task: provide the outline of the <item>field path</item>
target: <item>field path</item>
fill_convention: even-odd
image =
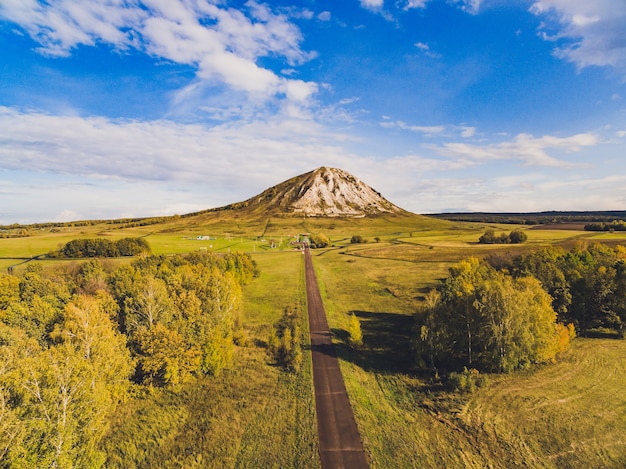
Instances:
[[[314,385],[321,464],[322,469],[341,468],[365,468],[369,467],[348,397],[329,329],[309,250],[305,249],[305,263],[306,285],[311,342]]]

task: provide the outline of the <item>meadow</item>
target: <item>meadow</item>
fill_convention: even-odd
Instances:
[[[173,388],[138,388],[120,410],[103,444],[112,467],[319,467],[309,351],[304,346],[304,365],[298,373],[288,373],[273,364],[265,346],[270,330],[287,306],[305,307],[302,255],[290,243],[300,233],[324,233],[334,246],[313,251],[314,264],[355,417],[372,467],[542,467],[551,468],[624,467],[626,463],[626,378],[626,340],[579,338],[557,363],[507,375],[489,375],[488,385],[469,394],[448,391],[428,374],[415,369],[412,356],[413,314],[420,308],[423,297],[448,271],[449,267],[465,257],[507,257],[543,246],[597,241],[626,244],[626,233],[597,233],[524,227],[529,241],[521,245],[481,245],[476,241],[488,226],[502,232],[514,229],[511,225],[450,222],[422,217],[347,219],[276,218],[248,221],[223,213],[216,217],[206,214],[194,219],[178,218],[166,224],[116,229],[103,225],[40,232],[29,238],[0,239],[0,269],[59,248],[60,244],[78,237],[145,237],[155,254],[239,250],[252,253],[262,274],[245,285],[243,320],[246,339],[236,350],[234,363],[218,377],[208,377]],[[365,346],[355,351],[346,344],[349,314],[355,314],[361,321]],[[357,234],[369,240],[364,244],[350,244],[350,237]],[[61,261],[43,260],[44,265]],[[106,262],[130,262],[125,259]]]
[[[606,339],[575,339],[569,352],[555,364],[508,375],[489,375],[489,385],[470,394],[462,394],[439,388],[432,377],[414,370],[411,353],[412,314],[419,306],[421,296],[443,276],[453,261],[451,252],[447,262],[436,262],[431,259],[410,261],[391,250],[393,257],[383,259],[381,252],[393,247],[372,246],[373,253],[368,253],[368,248],[325,253],[315,257],[330,324],[335,333],[343,373],[366,450],[374,467],[542,467],[553,468],[622,467],[626,462],[626,396],[623,392],[626,375],[626,341]],[[352,350],[345,344],[349,313],[355,313],[361,320],[365,344],[362,350]],[[477,247],[474,255],[490,255]]]

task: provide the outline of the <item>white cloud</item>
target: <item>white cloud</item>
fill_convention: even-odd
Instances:
[[[432,135],[439,134],[443,133],[446,129],[446,127],[441,125],[435,126],[425,126],[409,125],[402,121],[392,121],[385,121],[380,123],[380,126],[386,128],[397,128],[410,131],[423,133],[427,135]]]
[[[331,134],[310,120],[278,119],[246,124],[232,123],[210,127],[199,125],[185,125],[167,121],[124,121],[95,117],[55,116],[39,113],[23,113],[13,109],[0,107],[0,170],[27,171],[132,181],[167,181],[179,183],[198,183],[215,176],[243,179],[239,169],[243,167],[250,168],[293,161],[296,166],[307,167],[322,155],[329,158],[346,154],[338,144],[348,138],[340,133]],[[287,176],[293,172],[287,167],[277,172]]]
[[[575,64],[579,70],[591,66],[607,66],[614,67],[626,78],[626,6],[623,0],[541,0],[532,4],[530,11],[544,19],[544,29],[550,28],[548,32],[542,31],[541,36],[545,39],[559,42],[555,49],[555,55]]]
[[[432,51],[430,47],[427,43],[419,42],[418,42],[414,44],[417,49],[424,55],[431,58],[438,59],[436,58],[441,58],[441,54]]]
[[[319,20],[324,22],[329,21],[331,20],[332,16],[330,11],[325,11],[318,14],[317,17]]]
[[[463,159],[475,164],[495,160],[518,160],[523,161],[525,165],[532,166],[559,167],[575,167],[580,165],[550,156],[547,151],[551,149],[569,152],[579,152],[584,147],[596,146],[601,143],[599,137],[590,133],[584,133],[565,138],[550,136],[545,136],[538,138],[528,134],[519,134],[511,141],[485,145],[484,146],[461,143],[447,143],[433,148],[441,154],[450,157]]]
[[[476,14],[479,12],[481,4],[482,4],[483,0],[455,0],[455,2],[460,4],[461,9],[466,12],[472,14]]]
[[[352,173],[402,207],[420,213],[454,209],[516,211],[560,209],[617,209],[626,202],[623,189],[626,178],[618,142],[612,142],[608,153],[600,148],[600,137],[587,133],[564,137],[519,135],[509,141],[482,145],[450,143],[430,147],[433,152],[424,154],[411,153],[382,158],[351,150],[352,144],[366,148],[368,144],[327,126],[322,126],[306,116],[298,117],[275,116],[253,122],[233,121],[219,125],[186,125],[165,120],[153,121],[114,120],[94,117],[58,116],[0,107],[0,224],[61,219],[136,217],[190,212],[244,200],[281,181],[323,165],[338,167]],[[581,169],[558,158],[564,152],[579,152],[595,164]],[[541,172],[527,174],[505,162],[512,159],[541,168]],[[449,131],[462,138],[464,125],[450,126],[436,136],[442,140]],[[441,130],[439,126],[423,126],[417,132]],[[615,154],[609,166],[600,163]],[[293,91],[306,97],[306,89]]]
[[[425,7],[429,0],[407,0],[404,6],[404,10],[408,10],[416,8],[425,8]]]
[[[384,4],[384,0],[360,0],[361,6],[366,9],[371,10],[381,10]]]
[[[449,0],[452,2],[459,5],[459,8],[464,11],[471,14],[477,14],[483,1],[484,0]],[[404,0],[402,9],[407,10],[418,8],[426,8],[427,3],[432,0]]]
[[[382,127],[389,129],[395,128],[403,130],[407,130],[413,132],[422,133],[430,137],[435,136],[452,138],[454,136],[459,136],[463,138],[471,138],[475,136],[477,130],[475,127],[466,125],[451,126],[439,125],[410,125],[401,120],[393,121],[388,116],[383,116],[383,121],[378,124]]]
[[[30,36],[41,44],[40,52],[55,56],[68,56],[71,49],[79,45],[92,45],[98,41],[106,42],[123,50],[134,43],[132,29],[126,29],[126,25],[136,25],[146,15],[136,4],[120,5],[119,1],[109,0],[86,2],[63,0],[42,4],[35,0],[5,0],[0,5],[0,15],[24,28]]]
[[[56,56],[69,55],[75,47],[104,43],[121,50],[135,48],[154,56],[195,67],[198,79],[224,84],[232,89],[246,92],[255,100],[268,100],[280,94],[289,96],[288,89],[292,87],[287,79],[278,77],[274,72],[258,65],[257,59],[268,56],[281,57],[291,67],[309,61],[315,54],[304,52],[299,45],[303,39],[301,32],[286,15],[273,13],[268,7],[250,0],[242,11],[205,0],[188,1],[184,0],[101,0],[85,2],[81,0],[60,0],[43,3],[32,0],[7,0],[0,3],[0,16],[20,25],[39,44],[41,53]],[[317,85],[310,83],[308,89],[315,89]]]

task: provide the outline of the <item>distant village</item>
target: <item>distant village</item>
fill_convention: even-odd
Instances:
[[[302,250],[310,245],[310,233],[302,233],[297,235],[286,235],[289,240],[289,245],[293,247],[294,250]],[[217,241],[219,237],[208,235],[197,235],[199,236],[185,237],[183,239],[194,241]],[[264,238],[252,240],[255,242],[267,243],[270,249],[274,249],[283,244],[283,239],[281,236],[280,243],[273,239],[267,240]],[[223,240],[231,240],[235,238],[228,233],[225,233]],[[203,247],[199,250],[205,251],[208,247]],[[213,248],[213,245],[209,245],[208,248]]]

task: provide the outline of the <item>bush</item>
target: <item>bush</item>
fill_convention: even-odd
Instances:
[[[287,307],[284,311],[283,315],[273,328],[268,339],[268,348],[270,353],[278,365],[289,371],[298,372],[302,363],[302,351],[301,347],[302,335],[299,323],[300,320],[299,309]]]
[[[497,243],[497,237],[494,229],[488,229],[479,239],[479,243],[484,244],[493,244]]]
[[[350,243],[353,244],[358,244],[367,243],[367,240],[360,235],[353,235],[351,238]]]
[[[355,314],[351,314],[349,323],[348,328],[348,341],[351,347],[355,349],[361,348],[363,344],[363,340],[361,327],[360,322],[358,318]]]
[[[487,383],[487,376],[481,375],[479,371],[473,368],[468,370],[465,366],[462,372],[452,372],[448,377],[450,387],[454,390],[465,392],[474,392],[477,388],[484,387]]]
[[[526,233],[524,231],[517,229],[518,230],[513,230],[509,235],[509,240],[511,244],[519,244],[524,242],[527,241],[528,237]]]

